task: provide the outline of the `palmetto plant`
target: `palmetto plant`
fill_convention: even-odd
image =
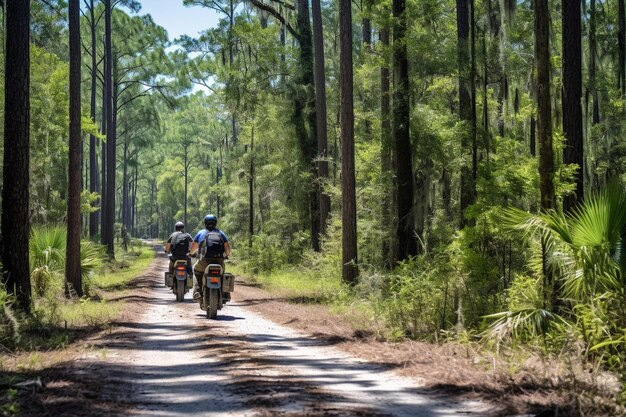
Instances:
[[[518,209],[508,209],[505,216],[509,228],[524,232],[530,243],[533,255],[530,263],[536,276],[541,277],[546,270],[560,285],[560,299],[572,309],[562,309],[565,319],[553,313],[545,297],[550,291],[540,279],[534,280],[540,290],[525,303],[519,303],[508,311],[488,316],[494,320],[486,334],[500,340],[508,336],[519,336],[521,332],[527,336],[544,335],[562,323],[568,323],[588,342],[590,350],[609,349],[609,354],[621,356],[625,342],[624,336],[626,301],[625,285],[626,255],[626,194],[621,186],[613,184],[601,192],[588,198],[570,214],[553,211],[542,214],[530,214]],[[590,322],[595,322],[604,330],[589,337],[589,330],[585,324]],[[580,311],[586,311],[587,318],[581,317]]]
[[[30,249],[31,277],[35,291],[39,296],[43,296],[50,287],[54,280],[63,276],[65,267],[66,234],[65,227],[50,227],[46,228],[35,229],[32,234],[29,244]],[[105,253],[102,247],[89,241],[81,241],[81,272],[85,281],[103,262],[105,258]]]

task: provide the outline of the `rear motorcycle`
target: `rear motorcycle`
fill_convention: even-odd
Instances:
[[[185,294],[193,287],[192,277],[187,275],[186,269],[187,269],[187,260],[177,260],[174,264],[174,273],[165,272],[165,285],[170,288],[176,296],[176,300],[183,303]]]
[[[205,270],[202,278],[201,289],[202,298],[201,301],[201,308],[205,310],[208,318],[213,319],[217,318],[217,312],[223,308],[224,304],[231,300],[231,292],[234,292],[234,287],[235,279],[232,274],[224,272],[224,268],[218,264],[209,264]]]

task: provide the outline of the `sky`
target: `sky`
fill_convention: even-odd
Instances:
[[[141,0],[142,7],[139,15],[150,14],[156,23],[166,29],[171,41],[184,34],[195,37],[199,32],[216,26],[220,17],[218,13],[211,9],[196,6],[192,7],[187,7],[183,6],[183,0]]]

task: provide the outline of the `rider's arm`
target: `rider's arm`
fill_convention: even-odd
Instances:
[[[224,244],[225,256],[228,257],[230,256],[230,244],[229,242],[225,242]]]
[[[198,243],[194,241],[191,246],[190,254],[193,255],[198,251],[199,245]]]
[[[165,251],[166,253],[170,253],[171,245],[172,236],[170,236],[166,243],[165,247]]]
[[[193,237],[191,235],[187,234],[189,240],[188,241],[188,254],[191,254],[191,250],[193,241]]]
[[[198,252],[199,247],[202,235],[200,234],[203,232],[198,232],[193,239],[193,240],[190,251],[190,255],[193,256]]]

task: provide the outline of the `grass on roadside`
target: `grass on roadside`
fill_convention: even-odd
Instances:
[[[283,298],[291,302],[300,303],[313,303],[330,304],[334,300],[345,292],[344,288],[339,277],[335,275],[316,271],[305,271],[293,269],[289,269],[254,275],[245,271],[241,265],[232,263],[227,266],[227,270],[236,275],[246,277],[247,281],[261,285],[265,289],[278,297]]]
[[[111,264],[107,264],[100,273],[96,274],[91,280],[91,284],[97,288],[107,291],[123,288],[149,266],[153,259],[155,254],[153,249],[146,246],[135,247],[135,250],[124,253],[119,250],[116,254],[117,261]]]
[[[37,351],[62,348],[87,333],[104,328],[114,321],[119,314],[121,307],[121,302],[111,301],[112,295],[125,290],[128,283],[140,275],[150,264],[155,255],[151,247],[142,246],[126,253],[117,253],[115,262],[105,264],[89,278],[87,284],[89,296],[84,297],[79,300],[68,300],[63,295],[62,275],[54,278],[55,282],[44,296],[36,298],[34,304],[34,315],[30,318],[20,320],[22,328],[18,335],[20,339],[15,341],[15,349],[25,351]]]
[[[243,265],[234,262],[228,265],[227,270],[251,283],[258,285],[275,297],[284,299],[289,302],[300,304],[318,304],[327,306],[330,313],[339,317],[347,323],[357,334],[364,334],[373,335],[378,338],[397,339],[384,319],[379,313],[380,307],[376,305],[376,300],[348,288],[341,281],[340,275],[335,270],[297,268],[293,268],[255,274],[248,272]]]

